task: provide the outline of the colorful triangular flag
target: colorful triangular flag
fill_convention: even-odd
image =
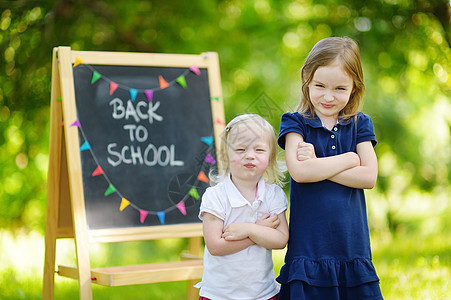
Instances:
[[[176,82],[180,84],[183,88],[186,88],[187,86],[186,80],[184,75],[179,76],[176,80]]]
[[[186,211],[185,203],[182,201],[180,201],[176,206],[183,215],[186,215],[187,214]]]
[[[107,189],[104,194],[106,196],[107,196],[115,192],[116,192],[116,188],[111,184],[110,183]]]
[[[201,199],[200,198],[199,194],[198,193],[196,188],[194,187],[192,187],[189,192],[189,195],[196,199],[197,200]]]
[[[153,94],[153,90],[149,89],[147,89],[146,91],[145,89],[145,94],[147,97],[149,102],[152,102]]]
[[[80,148],[80,151],[83,151],[91,149],[90,145],[89,145],[88,141],[85,141]]]
[[[92,174],[92,176],[97,176],[103,174],[104,174],[104,173],[101,167],[99,165],[94,171]]]
[[[144,221],[148,214],[148,212],[143,210],[139,210],[140,214],[140,222],[143,223],[144,223]]]
[[[127,199],[123,198],[121,200],[120,211],[123,211],[130,203]]]
[[[133,88],[130,88],[129,92],[130,92],[132,102],[133,100],[134,102],[138,93],[138,90]]]
[[[215,159],[210,155],[212,154],[207,154],[205,160],[207,162],[212,164],[216,164],[216,163]]]
[[[204,172],[203,171],[199,171],[201,172],[199,173],[197,179],[198,177],[198,180],[208,183],[209,182],[208,178]]]
[[[81,57],[79,56],[76,57],[76,61],[73,66],[74,67],[75,67],[83,63],[81,62],[83,61]]]
[[[213,141],[213,137],[211,136],[207,136],[209,137],[201,137],[201,141],[208,145],[212,145]]]
[[[169,85],[165,79],[160,75],[159,76],[159,80],[160,88],[163,89],[167,88]]]
[[[80,120],[77,120],[73,122],[70,126],[74,126],[81,127],[81,125],[79,121]]]
[[[164,225],[165,223],[165,212],[163,211],[159,211],[161,212],[157,212],[157,215],[160,221],[160,223]]]
[[[199,76],[201,73],[199,69],[196,65],[193,65],[188,69],[197,75]]]
[[[94,70],[91,82],[91,84],[95,83],[96,81],[102,77],[102,76],[99,72],[95,71]]]
[[[110,94],[111,96],[118,87],[118,84],[112,81],[110,83]]]

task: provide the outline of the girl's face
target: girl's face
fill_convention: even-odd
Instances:
[[[230,171],[232,176],[232,180],[236,183],[239,181],[258,181],[267,169],[269,163],[270,151],[271,151],[269,141],[268,134],[263,131],[258,125],[242,123],[231,129],[228,138],[228,154]]]
[[[338,119],[339,114],[343,108],[347,105],[353,90],[353,78],[347,73],[337,58],[330,65],[319,67],[314,74],[312,81],[309,85],[309,95],[315,112],[323,122],[327,120],[335,123]]]

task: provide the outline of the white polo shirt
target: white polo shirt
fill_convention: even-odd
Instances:
[[[279,292],[280,286],[275,280],[275,274],[273,269],[272,252],[258,245],[252,245],[247,248],[232,254],[221,256],[214,256],[210,254],[205,246],[203,279],[195,286],[200,289],[200,295],[214,300],[242,299],[251,300],[267,300]],[[262,177],[258,183],[257,196],[252,205],[243,197],[231,180],[230,176],[215,186],[207,188],[202,198],[199,217],[202,221],[204,211],[210,213],[224,221],[224,227],[231,223],[242,222],[255,223],[261,216],[267,213],[272,215],[284,212],[287,208],[287,198],[283,190],[275,184],[267,185]]]

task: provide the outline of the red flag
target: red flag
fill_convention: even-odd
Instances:
[[[112,95],[117,88],[118,86],[118,84],[112,81],[110,83],[110,95]]]
[[[103,174],[104,174],[104,173],[101,167],[99,165],[94,171],[92,174],[92,176],[97,176]]]

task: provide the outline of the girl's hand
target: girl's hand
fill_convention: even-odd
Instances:
[[[297,154],[297,159],[298,161],[302,161],[316,158],[316,156],[313,144],[308,143],[304,142],[299,142],[297,148],[296,152]]]
[[[248,238],[250,234],[250,225],[255,225],[251,223],[233,223],[223,228],[222,238],[223,238],[228,241],[233,241],[242,240]]]
[[[278,227],[280,223],[280,221],[277,215],[270,216],[270,214],[264,214],[263,216],[258,219],[256,223],[257,225],[269,227],[274,229]]]

